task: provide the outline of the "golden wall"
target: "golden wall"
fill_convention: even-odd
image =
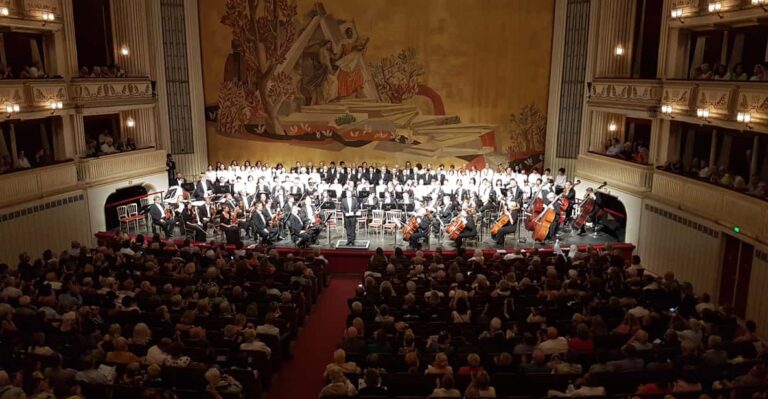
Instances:
[[[353,20],[359,35],[370,38],[364,53],[365,62],[374,62],[409,47],[414,49],[425,70],[421,83],[440,95],[447,115],[457,115],[463,123],[481,124],[493,131],[492,152],[486,139],[484,144],[486,159],[509,159],[511,152],[534,150],[543,154],[543,148],[520,148],[527,139],[511,127],[510,115],[518,113],[527,105],[534,105],[542,115],[546,113],[554,6],[554,0],[324,0],[323,5],[327,13],[340,20]],[[298,145],[293,141],[254,140],[219,133],[215,121],[207,123],[209,156],[210,162],[246,159],[289,162],[305,160],[385,161],[419,159],[418,155],[397,151],[385,152],[374,150],[374,144],[355,147],[305,143]],[[220,88],[225,76],[225,61],[231,52],[232,30],[221,22],[226,6],[224,0],[200,0],[200,29],[205,97],[208,108],[217,104]],[[315,6],[314,0],[298,0],[297,21],[304,24]],[[430,161],[446,161],[458,164],[467,159],[440,153]]]

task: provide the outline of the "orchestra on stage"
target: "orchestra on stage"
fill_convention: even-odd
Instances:
[[[538,243],[554,242],[563,231],[584,236],[588,224],[598,230],[602,206],[600,191],[604,186],[586,188],[583,198],[576,198],[575,188],[580,182],[571,183],[562,168],[553,176],[548,168],[540,174],[535,168],[529,173],[519,167],[504,166],[479,168],[405,163],[404,167],[371,164],[319,163],[297,163],[292,167],[246,162],[241,166],[233,161],[228,167],[220,163],[198,176],[196,182],[187,182],[179,173],[172,179],[171,186],[162,198],[158,196],[145,210],[150,215],[153,234],[159,231],[171,238],[176,227],[190,240],[203,242],[213,235],[224,237],[229,244],[252,238],[256,243],[272,245],[288,238],[299,248],[318,244],[319,235],[330,225],[342,225],[346,233],[346,245],[355,246],[358,228],[377,231],[388,228],[411,247],[419,249],[433,238],[440,242],[446,237],[458,247],[469,241],[479,241],[482,232],[489,231],[491,240],[499,247],[504,247],[507,236],[522,237],[524,229]]]

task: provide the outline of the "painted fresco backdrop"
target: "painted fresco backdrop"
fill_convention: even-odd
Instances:
[[[461,164],[467,162],[495,164],[511,160],[528,164],[540,162],[543,154],[554,0],[280,0],[200,0],[200,16],[209,154],[212,162],[246,159],[289,162],[330,160],[400,162],[407,160]]]

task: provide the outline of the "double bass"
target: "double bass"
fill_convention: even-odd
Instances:
[[[581,203],[580,208],[580,212],[573,222],[571,226],[575,229],[581,229],[585,224],[587,219],[594,209],[596,205],[595,198],[589,196],[589,193],[586,193]],[[602,184],[594,191],[598,191],[607,185],[607,181]]]
[[[404,224],[402,232],[402,236],[404,241],[410,240],[410,239],[414,232],[416,232],[418,228],[418,221],[416,216],[412,216],[407,223]]]
[[[533,197],[534,198],[529,207],[530,209],[530,216],[526,222],[526,230],[530,231],[534,231],[536,225],[535,221],[539,218],[539,215],[543,212],[545,207],[544,205],[543,198],[540,198],[539,195],[542,189],[540,188]]]
[[[456,240],[459,236],[466,226],[466,224],[464,220],[461,216],[457,216],[445,227],[445,231],[449,236],[451,240]]]
[[[535,226],[533,232],[533,239],[536,241],[545,241],[550,229],[551,224],[555,221],[556,213],[553,205],[566,193],[564,191],[554,199],[543,211],[538,217],[532,220]]]

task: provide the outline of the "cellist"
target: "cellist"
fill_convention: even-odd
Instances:
[[[582,200],[582,204],[586,203],[587,201],[591,199],[594,201],[594,205],[591,211],[587,216],[587,220],[591,220],[593,224],[593,229],[597,229],[598,220],[596,216],[598,212],[602,209],[600,201],[600,197],[596,196],[593,188],[591,187],[586,189],[585,197]],[[585,225],[587,224],[585,223],[581,225],[578,235],[582,235],[586,234]]]
[[[492,237],[498,246],[503,247],[505,240],[505,236],[511,233],[515,232],[516,228],[518,213],[516,209],[515,202],[512,201],[502,204],[502,209],[500,215],[500,221],[504,220],[506,221]]]
[[[569,223],[571,220],[576,197],[576,192],[573,185],[570,181],[567,181],[564,186],[561,194],[561,198],[567,200],[568,204],[565,211],[565,224]]]
[[[547,241],[555,240],[557,236],[559,230],[560,224],[560,220],[561,206],[562,204],[560,196],[556,195],[554,191],[550,191],[547,195],[545,202],[547,203],[547,208],[551,208],[554,210],[555,214],[554,220],[551,224],[546,238]]]
[[[465,227],[454,241],[457,249],[462,247],[464,240],[477,237],[477,230],[475,222],[474,217],[470,216],[466,210],[462,210],[458,217],[462,218],[464,222]]]
[[[432,222],[431,217],[431,213],[424,208],[422,208],[417,211],[417,218],[419,221],[418,228],[412,234],[409,240],[409,244],[413,249],[418,250],[421,248],[421,243],[419,243],[419,239],[424,238],[428,239],[429,235],[429,229]]]

